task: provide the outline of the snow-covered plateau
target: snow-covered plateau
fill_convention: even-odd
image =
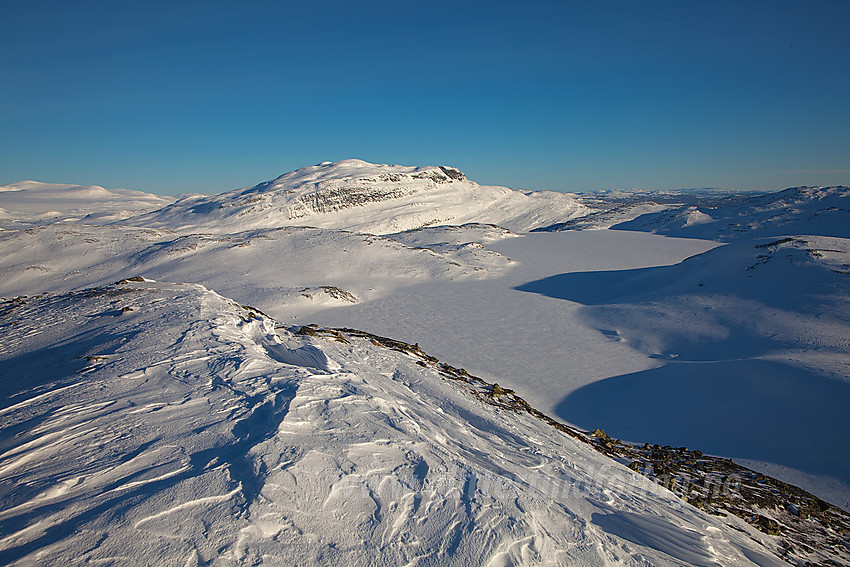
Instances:
[[[306,167],[247,189],[175,199],[122,190],[23,182],[0,188],[0,389],[0,564],[209,565],[715,565],[850,564],[850,296],[850,190],[843,187],[794,189],[758,196],[695,193],[570,195],[479,186],[455,168],[391,166],[349,160]]]

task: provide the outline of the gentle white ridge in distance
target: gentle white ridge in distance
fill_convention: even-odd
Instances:
[[[0,228],[9,228],[32,224],[42,224],[61,221],[68,222],[81,221],[95,223],[111,222],[163,207],[176,199],[170,197],[123,189],[108,189],[98,186],[88,186],[44,183],[33,181],[22,181],[0,187]]]

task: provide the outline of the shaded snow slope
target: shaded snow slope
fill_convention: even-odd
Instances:
[[[200,196],[187,197],[163,209],[134,220],[135,225],[165,228],[181,232],[222,232],[297,225],[350,230],[378,234],[398,232],[432,225],[480,222],[497,224],[513,230],[526,230],[583,214],[587,209],[572,196],[553,192],[522,192],[502,187],[482,186],[469,180],[458,170],[450,167],[382,165],[352,159],[333,163],[327,162],[299,169],[250,188],[231,191],[210,197]]]
[[[597,201],[591,204],[587,198],[582,198],[582,202],[590,206],[596,205],[591,212],[568,220],[543,227],[532,229],[533,232],[553,232],[569,230],[594,230],[607,229],[645,215],[670,210],[672,206],[649,201],[633,203],[625,202],[625,203]]]
[[[376,346],[369,339],[296,336],[264,316],[198,286],[129,281],[112,286],[5,302],[0,313],[0,373],[4,390],[0,444],[0,562],[19,565],[87,563],[134,565],[307,564],[364,565],[777,565],[778,539],[762,534],[736,518],[710,517],[536,418],[493,408],[415,357]]]
[[[32,181],[24,181],[7,185],[0,186],[0,228],[8,229],[60,221],[71,222],[82,220],[89,223],[100,222],[111,222],[160,208],[174,202],[175,198],[122,189],[107,189],[97,186],[90,186],[51,184]]]

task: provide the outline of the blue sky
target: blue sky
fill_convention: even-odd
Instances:
[[[636,188],[719,187],[737,189],[779,189],[798,184],[850,184],[850,1],[589,0],[581,2],[366,2],[179,1],[158,2],[0,0],[0,184],[26,179],[127,188],[161,193],[216,192],[254,184],[305,165],[354,157],[375,162],[414,165],[454,165],[478,182],[527,189],[586,190]]]

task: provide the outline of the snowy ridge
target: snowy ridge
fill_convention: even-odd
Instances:
[[[14,368],[23,379],[5,395],[0,453],[0,561],[12,564],[88,562],[134,564],[322,563],[344,565],[513,565],[618,563],[628,565],[779,565],[779,542],[731,516],[719,519],[682,504],[671,494],[532,415],[497,410],[413,355],[385,348],[368,339],[336,333],[325,338],[295,335],[254,310],[244,308],[200,286],[126,280],[114,286],[5,302],[0,316],[3,374]]]
[[[571,196],[553,192],[526,193],[502,187],[481,186],[467,179],[461,171],[450,167],[382,165],[352,159],[333,163],[327,162],[297,170],[247,189],[235,190],[211,197],[197,196],[187,197],[163,209],[132,221],[139,226],[159,227],[184,232],[214,232],[301,225],[383,234],[442,224],[461,224],[471,222],[493,223],[514,230],[525,230],[581,214],[587,209]]]
[[[581,201],[591,209],[587,214],[549,225],[531,229],[537,231],[554,231],[600,229],[608,228],[649,232],[671,236],[727,241],[742,238],[776,236],[792,234],[812,234],[850,238],[850,188],[841,186],[828,187],[797,187],[764,195],[750,196],[739,194],[725,195],[721,193],[667,194],[636,192],[610,192],[581,197]]]
[[[554,232],[568,230],[596,230],[607,229],[620,224],[647,214],[669,210],[670,206],[650,201],[637,203],[626,203],[606,206],[595,203],[599,209],[566,221],[543,227],[533,228],[531,232]],[[591,206],[591,203],[585,203]]]

